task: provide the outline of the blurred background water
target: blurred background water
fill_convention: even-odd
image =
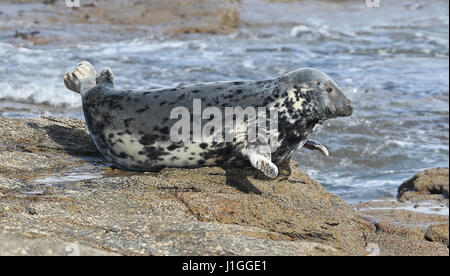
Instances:
[[[97,67],[110,66],[116,74],[116,86],[125,89],[147,89],[157,86],[173,86],[180,83],[271,78],[301,67],[314,67],[326,72],[337,82],[354,103],[355,111],[353,117],[328,121],[312,138],[328,146],[331,156],[325,157],[316,152],[301,149],[294,157],[300,167],[331,190],[350,202],[355,202],[395,196],[400,183],[423,169],[449,165],[449,28],[448,1],[381,1],[380,8],[368,8],[363,1],[296,1],[287,3],[256,0],[243,0],[240,7],[240,22],[235,31],[228,34],[197,33],[170,35],[159,33],[150,28],[146,31],[132,32],[126,26],[116,25],[109,32],[97,25],[47,26],[45,33],[66,38],[65,43],[33,44],[11,31],[15,28],[31,30],[41,28],[25,20],[27,24],[12,23],[4,19],[23,10],[38,8],[43,4],[0,4],[0,115],[17,118],[44,115],[69,116],[83,119],[80,96],[64,88],[62,75],[73,68],[80,60],[89,60]]]

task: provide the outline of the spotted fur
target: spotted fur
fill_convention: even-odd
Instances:
[[[233,166],[247,159],[252,165],[270,177],[274,177],[278,174],[277,165],[291,156],[293,152],[304,145],[313,131],[326,120],[335,117],[351,115],[353,109],[350,102],[331,79],[326,74],[314,69],[299,69],[274,79],[258,81],[215,82],[183,86],[167,89],[156,89],[142,92],[129,90],[119,90],[114,88],[112,71],[106,67],[97,77],[93,66],[83,61],[74,72],[65,75],[65,83],[68,88],[81,94],[86,122],[93,139],[99,150],[107,160],[124,169],[139,171],[151,171],[166,167],[191,167],[221,165]],[[241,106],[244,110],[247,107],[265,107],[270,110],[277,107],[279,120],[278,124],[279,140],[276,150],[270,153],[260,151],[251,141],[237,142],[218,142],[211,140],[200,142],[173,143],[170,138],[170,129],[177,120],[169,119],[171,110],[178,106],[184,106],[192,113],[192,104],[194,99],[202,99],[202,107],[215,106],[220,108]],[[92,83],[93,78],[97,81]]]

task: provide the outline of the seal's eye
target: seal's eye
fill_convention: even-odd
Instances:
[[[319,80],[317,83],[318,87],[321,83]]]
[[[325,90],[329,93],[331,93],[333,90],[333,88],[330,88],[330,87]]]

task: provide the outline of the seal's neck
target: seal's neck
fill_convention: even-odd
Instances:
[[[306,98],[309,98],[311,102],[311,111],[310,116],[317,119],[318,121],[319,122],[324,123],[322,122],[332,117],[325,101],[318,91],[312,91],[308,91],[307,94]]]

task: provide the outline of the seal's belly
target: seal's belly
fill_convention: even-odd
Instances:
[[[202,107],[211,106],[218,106],[223,109],[226,105],[232,107],[239,103],[243,108],[255,102],[253,95],[259,91],[249,84],[237,82],[222,86],[225,84],[216,84],[209,86],[198,86],[147,92],[119,91],[98,87],[92,88],[83,98],[83,107],[86,121],[92,137],[99,150],[107,160],[114,163],[120,167],[131,170],[145,171],[163,167],[186,167],[209,166],[230,163],[239,158],[233,154],[234,143],[216,142],[209,140],[181,142],[175,143],[170,136],[171,127],[179,120],[170,118],[171,112],[174,108],[183,107],[193,114],[193,100],[202,100]],[[255,104],[263,106],[264,97],[257,98],[262,102]],[[189,117],[189,122],[193,121]]]
[[[164,167],[187,167],[210,166],[217,165],[232,161],[231,155],[234,147],[233,143],[214,143],[210,141],[196,142],[183,142],[175,143],[166,135],[156,131],[139,131],[135,132],[121,128],[114,127],[115,124],[103,125],[101,121],[94,119],[88,123],[91,135],[100,152],[105,156],[108,161],[112,162],[118,166],[128,170],[147,171]]]
[[[194,167],[219,165],[232,162],[238,158],[232,155],[235,144],[222,142],[206,141],[195,142],[191,140],[187,142],[173,142],[170,136],[170,129],[177,120],[164,120],[168,115],[161,111],[155,115],[149,110],[140,114],[122,110],[122,112],[113,112],[105,110],[110,107],[100,105],[92,106],[84,105],[86,122],[92,137],[98,149],[107,160],[124,169],[139,171],[149,171],[165,167]]]
[[[104,134],[94,136],[94,139],[99,141],[95,143],[101,146],[104,154],[114,163],[123,168],[131,170],[146,171],[163,167],[187,167],[210,166],[216,165],[224,163],[225,159],[230,162],[228,151],[231,155],[233,145],[223,145],[213,146],[208,143],[195,143],[191,142],[185,143],[174,143],[169,140],[158,140],[149,145],[145,145],[140,141],[143,139],[140,135],[105,132]]]

